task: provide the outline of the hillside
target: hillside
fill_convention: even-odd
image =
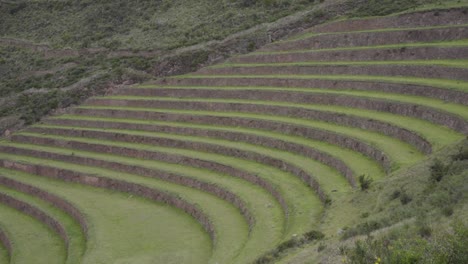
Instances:
[[[2,41],[2,105],[8,131],[0,141],[0,263],[464,263],[468,262],[468,36],[468,2],[464,1],[353,1],[234,1],[202,2],[192,7],[188,1],[141,1],[139,6],[117,1],[40,1],[2,4],[5,37]],[[185,36],[147,30],[147,35],[138,31],[164,17],[177,33],[193,31],[193,46],[174,49]],[[43,21],[41,31],[31,30],[37,24],[28,22],[21,28],[13,26],[15,20],[33,16],[55,18]],[[105,10],[116,17],[80,27],[74,24],[89,15],[94,18]],[[82,36],[71,44],[56,34],[68,26],[70,35]],[[82,37],[100,32],[107,26],[116,31],[92,40]],[[228,27],[216,22],[229,12],[235,13]],[[130,36],[138,40],[132,51],[126,38]],[[23,126],[17,120],[31,124],[17,131],[12,131]],[[236,16],[246,9],[243,20]],[[211,29],[219,35],[206,36]],[[113,48],[103,45],[115,41]]]
[[[136,83],[148,80],[155,76],[163,76],[187,73],[208,65],[218,63],[235,54],[247,53],[270,42],[298,32],[307,27],[341,16],[362,16],[383,15],[405,10],[419,8],[424,4],[432,4],[441,7],[463,3],[459,1],[435,1],[431,0],[387,1],[339,0],[320,1],[298,0],[291,1],[279,0],[162,1],[51,1],[0,1],[0,110],[0,134],[8,133],[35,122],[52,111],[79,103],[90,96],[104,94],[108,88],[124,83]]]

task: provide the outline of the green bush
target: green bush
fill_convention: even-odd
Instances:
[[[402,192],[400,196],[400,201],[402,205],[405,205],[409,203],[413,200],[411,196],[405,192]]]
[[[320,240],[324,238],[325,236],[322,232],[313,230],[304,234],[304,238],[305,242],[310,242],[316,240]]]
[[[394,264],[411,264],[416,263],[427,264],[431,263],[444,264],[451,264],[468,263],[468,249],[467,245],[468,237],[468,226],[460,222],[456,222],[452,224],[452,231],[442,232],[436,236],[426,235],[433,232],[425,227],[418,230],[419,235],[416,235],[411,232],[407,231],[400,233],[396,238],[389,235],[377,238],[368,237],[366,240],[356,242],[354,247],[343,250],[346,258],[344,262],[351,264],[379,263]]]
[[[433,164],[430,168],[431,172],[430,178],[432,182],[440,182],[444,176],[448,173],[449,166],[444,165],[439,159],[436,159]]]
[[[366,175],[362,174],[364,175],[360,175],[358,179],[361,190],[364,190],[362,191],[369,189],[372,182],[373,182],[372,178],[369,177],[371,176]]]

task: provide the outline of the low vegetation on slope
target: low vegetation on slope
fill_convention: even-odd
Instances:
[[[466,263],[468,259],[468,234],[467,209],[468,199],[466,192],[468,185],[468,140],[466,139],[448,147],[431,158],[413,167],[405,172],[401,172],[381,181],[373,183],[371,189],[365,192],[357,194],[346,206],[356,206],[361,212],[359,224],[351,227],[344,227],[340,237],[345,240],[351,237],[359,237],[356,243],[338,243],[330,245],[331,249],[322,244],[318,259],[325,259],[324,254],[337,254],[336,260],[342,258],[345,263]]]
[[[24,124],[34,123],[52,110],[75,104],[92,95],[104,93],[106,87],[125,82],[139,82],[150,79],[153,74],[162,75],[190,72],[206,64],[221,60],[233,54],[251,51],[274,38],[281,37],[304,25],[311,25],[333,18],[337,15],[362,16],[382,15],[435,3],[442,7],[448,5],[432,0],[390,1],[335,0],[331,1],[315,0],[297,0],[291,1],[277,0],[171,1],[154,1],[49,1],[0,1],[0,96],[5,100],[0,100],[0,135],[8,129],[17,129]],[[168,51],[224,38],[266,22],[273,22],[280,18],[295,13],[288,22],[268,27],[262,27],[239,36],[240,40],[217,48],[204,44],[187,53],[175,54],[169,58],[165,57]]]

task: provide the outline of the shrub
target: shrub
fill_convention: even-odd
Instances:
[[[310,242],[315,240],[319,240],[323,239],[325,235],[322,232],[313,230],[304,234],[304,238],[305,242]]]
[[[424,224],[419,227],[418,232],[421,237],[430,237],[432,234],[432,229],[428,226],[425,224]]]
[[[402,194],[400,196],[400,201],[402,205],[405,205],[411,202],[412,201],[412,197],[408,194],[406,192],[402,192]]]
[[[364,190],[362,191],[369,189],[370,186],[373,181],[370,177],[370,176],[363,174],[364,175],[360,175],[358,179],[361,190]]]
[[[444,176],[448,173],[449,166],[444,165],[439,159],[436,159],[433,164],[430,168],[431,172],[431,174],[430,178],[432,182],[440,182]]]
[[[453,215],[454,211],[453,207],[451,205],[447,205],[442,208],[442,213],[443,215],[448,217],[452,215]]]
[[[394,264],[431,263],[468,263],[468,247],[465,245],[468,240],[468,226],[460,222],[456,222],[452,225],[453,231],[449,232],[445,232],[432,236],[429,240],[428,236],[419,237],[409,232],[397,237],[384,236],[377,239],[370,237],[364,241],[358,241],[353,248],[344,249],[345,263],[355,264],[368,263],[377,263],[375,262]],[[428,229],[424,228],[417,231],[420,233],[432,232]]]
[[[468,160],[468,147],[466,147],[462,148],[464,147],[460,148],[459,153],[458,153],[453,156],[452,157],[453,160],[461,161],[464,160]]]

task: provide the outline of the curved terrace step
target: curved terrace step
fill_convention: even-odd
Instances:
[[[178,112],[165,109],[158,109],[154,111],[134,109],[123,108],[103,109],[80,109],[80,114],[90,116],[102,116],[118,118],[121,120],[126,120],[122,117],[128,118],[164,121],[174,121],[181,122],[182,127],[174,128],[168,124],[161,123],[141,124],[130,124],[133,129],[151,131],[182,134],[187,133],[194,135],[224,138],[230,140],[236,141],[240,140],[249,142],[253,144],[260,144],[298,153],[320,161],[335,168],[351,181],[344,167],[335,161],[329,158],[320,158],[323,154],[318,155],[310,153],[317,151],[309,150],[305,152],[299,147],[293,144],[284,143],[276,139],[272,141],[259,137],[248,136],[230,131],[214,132],[209,130],[205,133],[203,128],[193,129],[183,127],[183,123],[192,124],[217,125],[222,126],[250,128],[277,132],[287,135],[294,135],[303,137],[314,140],[324,140],[331,144],[356,151],[376,160],[381,166],[390,168],[390,159],[385,153],[379,154],[372,147],[366,148],[368,144],[352,137],[346,135],[346,133],[335,133],[328,129],[313,128],[281,121],[268,120],[268,116],[240,117],[234,117],[228,112],[217,113],[215,116],[210,112],[193,112],[189,113],[183,112]],[[50,120],[51,124],[67,124],[57,120]],[[428,150],[430,150],[430,144],[425,140],[421,141],[428,145]],[[120,129],[125,126],[119,126]]]
[[[381,61],[394,62],[403,61],[414,62],[424,60],[456,60],[468,58],[468,41],[458,41],[454,42],[430,43],[415,43],[411,45],[402,44],[398,45],[366,46],[350,48],[323,49],[274,52],[255,52],[235,57],[229,59],[229,63],[240,64],[282,63],[332,62],[350,62]]]
[[[337,48],[348,47],[385,45],[406,43],[407,44],[425,42],[450,41],[464,39],[468,39],[468,25],[456,25],[428,27],[406,28],[389,28],[378,30],[340,32],[322,33],[298,36],[291,40],[274,43],[264,47],[261,51],[273,51],[315,49]]]
[[[254,231],[250,238],[259,233],[259,226],[255,224],[256,220],[262,219],[263,224],[273,225],[273,223],[268,223],[268,219],[276,218],[276,215],[267,213],[259,214],[257,213],[267,210],[263,208],[264,204],[256,205],[254,201],[259,200],[264,200],[268,201],[264,194],[248,186],[231,181],[226,182],[219,179],[221,176],[209,178],[211,182],[204,181],[195,177],[188,172],[186,176],[174,168],[174,172],[164,170],[164,163],[156,163],[154,159],[151,159],[151,165],[147,165],[148,157],[142,160],[127,158],[121,158],[115,155],[106,159],[103,155],[95,154],[88,149],[83,150],[86,152],[80,152],[76,149],[67,149],[52,147],[46,147],[37,145],[9,144],[4,144],[0,149],[2,151],[18,155],[34,156],[34,157],[71,163],[94,167],[99,167],[129,173],[135,174],[151,178],[155,178],[193,188],[209,193],[234,205],[242,214],[250,229]],[[229,185],[230,191],[225,187]],[[170,167],[166,165],[166,170]],[[241,199],[238,193],[243,197]]]
[[[62,238],[41,221],[10,206],[3,203],[3,200],[0,204],[0,224],[8,237],[11,248],[10,263],[23,263],[58,264],[65,263],[66,255],[66,250]]]
[[[382,17],[360,18],[350,19],[335,21],[315,26],[302,33],[318,33],[339,32],[363,30],[375,30],[387,28],[398,28],[421,27],[426,27],[446,25],[455,25],[468,23],[468,18],[467,14],[468,10],[465,6],[461,8],[439,9],[434,10],[420,11]]]
[[[144,186],[140,184],[109,178],[88,174],[81,173],[71,170],[21,161],[17,161],[4,158],[4,154],[0,159],[0,167],[10,169],[12,169],[36,175],[64,181],[77,183],[85,185],[128,193],[143,197],[158,202],[166,203],[182,210],[197,220],[214,241],[216,240],[216,236],[215,229],[208,216],[196,205],[192,204],[177,196],[171,193]],[[8,154],[9,156],[13,154]]]
[[[243,222],[241,214],[238,212],[234,213],[239,215],[240,219],[231,214],[228,208],[232,205],[221,203],[216,206],[205,198],[201,198],[199,190],[198,198],[194,196],[194,192],[187,189],[175,188],[171,188],[166,184],[156,183],[154,179],[147,180],[143,179],[138,180],[133,176],[120,171],[117,175],[114,171],[81,165],[77,167],[70,163],[66,163],[43,159],[39,159],[32,156],[21,156],[18,158],[12,154],[0,154],[3,161],[3,167],[10,168],[46,177],[64,180],[106,189],[129,193],[158,202],[163,202],[175,207],[180,208],[200,222],[204,228],[210,235],[214,242],[215,249],[213,257],[213,261],[217,261],[231,259],[240,252],[241,247],[245,242],[241,239],[243,232],[236,228],[240,228],[240,224],[233,224],[233,221],[239,221]],[[153,186],[171,190],[171,193],[178,189],[176,196],[166,191],[160,191]],[[197,205],[189,204],[185,201],[188,199],[194,201],[202,207],[204,211]],[[224,212],[223,216],[215,216],[213,209],[217,212]],[[259,247],[266,247],[276,241],[271,241],[267,244],[262,245]],[[234,251],[226,252],[227,243],[229,241],[229,248]],[[237,239],[229,233],[235,230]],[[222,220],[222,218],[229,216],[229,220]],[[27,154],[28,150],[22,150],[23,154]],[[28,157],[26,162],[20,157]],[[203,212],[209,210],[209,215]],[[210,220],[215,219],[214,225]],[[95,172],[103,176],[96,176]],[[51,166],[41,164],[53,164]],[[73,171],[67,168],[73,167]],[[229,227],[225,225],[231,222]],[[132,182],[126,181],[131,178]]]
[[[0,172],[0,185],[16,192],[21,193],[39,200],[50,206],[57,209],[68,217],[72,219],[73,223],[66,223],[51,212],[43,211],[56,219],[55,221],[61,225],[66,234],[61,234],[62,238],[66,238],[67,253],[67,263],[78,263],[85,252],[87,239],[88,239],[88,224],[86,218],[80,210],[71,203],[60,197],[36,187],[14,180],[4,176]],[[72,226],[77,226],[81,233],[79,234],[72,230]],[[32,207],[36,206],[39,210],[44,210],[45,208],[38,205],[31,204]],[[84,242],[84,246],[80,244]]]
[[[371,122],[375,120],[385,123],[389,123],[416,133],[437,146],[440,140],[433,141],[434,135],[425,129],[421,129],[421,126],[429,126],[433,130],[440,130],[439,133],[450,134],[449,129],[435,125],[431,122],[412,117],[408,117],[384,112],[351,107],[310,103],[310,99],[302,104],[294,101],[296,97],[310,97],[316,95],[329,94],[354,98],[362,97],[366,99],[373,99],[414,104],[425,106],[453,114],[458,115],[468,120],[468,108],[464,105],[455,104],[440,100],[418,96],[411,96],[372,91],[336,90],[309,88],[254,87],[199,87],[183,86],[171,87],[146,85],[142,87],[127,87],[116,90],[111,98],[129,99],[138,97],[147,99],[156,98],[193,98],[193,100],[205,100],[216,99],[216,101],[260,104],[270,106],[287,106],[295,108],[301,108],[340,116],[349,116],[362,118]],[[77,108],[98,111],[117,111],[122,107],[95,106]],[[163,112],[159,109],[145,109],[144,111]],[[367,124],[366,129],[375,129],[373,125]],[[125,108],[129,110],[143,110],[139,108]],[[460,92],[462,94],[468,99],[468,93]],[[335,122],[333,117],[327,117],[331,122]],[[293,101],[293,104],[283,101]]]
[[[273,153],[270,155],[243,149],[240,145],[235,147],[221,144],[214,140],[215,144],[201,140],[197,140],[197,136],[190,140],[184,139],[184,140],[169,136],[173,133],[167,135],[159,133],[144,133],[138,132],[126,133],[126,129],[128,129],[131,124],[106,123],[114,129],[112,130],[98,131],[92,130],[62,130],[61,132],[54,129],[56,133],[78,136],[103,138],[107,140],[116,140],[128,142],[156,145],[165,147],[184,148],[230,156],[255,161],[279,169],[297,176],[301,179],[316,192],[323,203],[327,201],[327,196],[318,183],[314,178],[302,169],[290,163],[274,157]],[[86,122],[91,128],[95,125],[101,124],[105,125],[107,124],[102,122],[91,123],[93,122]],[[41,133],[41,129],[33,128],[33,132]],[[123,130],[115,130],[119,125],[123,125]],[[155,127],[151,127],[146,131],[154,132]],[[74,125],[82,126],[75,119]],[[131,127],[132,130],[146,130]]]
[[[312,115],[302,114],[296,114],[299,109],[293,109],[289,113],[284,111],[279,107],[269,107],[265,105],[244,104],[232,103],[223,103],[212,101],[180,100],[182,99],[176,100],[172,99],[168,100],[157,99],[151,100],[121,100],[105,99],[100,101],[98,100],[90,102],[92,104],[119,106],[126,105],[124,106],[136,107],[135,112],[139,108],[146,110],[142,107],[153,108],[159,108],[159,111],[167,111],[162,109],[173,109],[211,111],[216,111],[216,115],[220,115],[222,111],[228,113],[235,112],[235,113],[258,114],[262,115],[255,116],[255,120],[249,122],[261,128],[277,129],[262,123],[264,123],[263,119],[271,119],[271,113],[273,112],[278,113],[274,116],[277,118],[285,116],[285,117],[296,118],[299,116],[302,120],[313,120],[313,114],[311,119],[308,117]],[[318,134],[326,135],[330,138],[335,138],[346,134],[338,134],[327,129],[326,130],[310,127],[302,128],[302,130],[306,129],[311,134],[315,134],[315,140]],[[230,115],[232,118],[232,124],[235,125],[238,117]],[[295,119],[282,119],[282,123],[289,123]],[[340,140],[328,141],[332,143],[340,142],[337,144],[342,144]],[[203,115],[210,115],[210,113],[199,112]],[[343,97],[343,100],[349,101],[349,97]],[[282,129],[282,131],[290,131],[287,129]],[[314,100],[321,101],[314,97]],[[393,109],[401,109],[396,107]],[[190,112],[195,114],[198,112]],[[330,126],[334,126],[332,123]],[[308,136],[314,138],[313,136]]]
[[[161,85],[169,88],[173,86],[177,88],[215,88],[221,90],[238,88],[242,90],[250,89],[255,90],[283,89],[293,91],[293,88],[302,89],[310,89],[311,92],[319,92],[340,93],[335,91],[351,90],[360,91],[371,91],[382,92],[392,94],[400,94],[427,97],[464,105],[468,105],[468,93],[464,83],[442,82],[434,86],[431,86],[425,83],[416,83],[416,81],[410,80],[401,81],[393,78],[383,79],[379,80],[377,76],[375,80],[369,79],[358,79],[350,77],[342,77],[338,76],[318,76],[313,78],[299,77],[293,78],[285,76],[263,76],[243,78],[235,76],[227,77],[205,78],[174,78],[158,80],[154,85]]]
[[[187,133],[191,135],[196,135],[200,137],[205,137],[209,134],[210,138],[219,138],[239,142],[245,142],[254,145],[266,147],[275,147],[281,150],[298,154],[309,158],[316,159],[344,174],[344,176],[352,186],[355,186],[354,174],[345,163],[327,153],[315,150],[315,149],[298,144],[276,139],[247,134],[223,132],[214,130],[210,132],[198,129],[193,129],[192,133]],[[177,147],[193,148],[194,150],[213,151],[218,154],[226,153],[232,155],[232,151],[227,150],[228,147],[221,146],[217,149],[211,144],[201,142],[186,144],[177,139],[165,138],[163,133],[161,138],[153,137],[161,140],[153,143],[159,146],[170,147],[172,143],[177,143]],[[56,135],[68,135],[72,133],[83,136],[103,139],[111,139],[112,135],[103,131],[97,131],[75,130],[72,132],[58,128],[41,128],[35,132],[41,132],[46,131],[51,134]],[[263,162],[280,169],[283,168],[276,163],[280,162],[273,163],[270,158],[266,157],[262,154],[254,153],[240,149],[236,149],[236,156],[240,158],[248,158],[253,157],[256,162]],[[169,134],[185,134],[172,129],[155,127],[147,131],[156,132],[161,132]],[[130,141],[130,135],[127,139],[124,134],[118,134],[117,140],[124,141]],[[227,137],[226,134],[233,135]],[[170,142],[161,142],[166,140]]]
[[[378,120],[340,113],[305,108],[305,105],[299,105],[289,106],[285,104],[274,105],[277,103],[287,102],[300,103],[314,103],[318,100],[308,100],[309,96],[303,96],[298,93],[282,93],[254,91],[249,93],[244,91],[216,91],[196,89],[191,91],[187,90],[180,91],[172,90],[161,91],[160,96],[164,96],[182,98],[190,98],[194,97],[194,101],[200,98],[228,99],[233,98],[239,103],[231,103],[230,111],[265,113],[275,113],[282,116],[298,117],[322,121],[344,126],[359,128],[377,132],[393,137],[412,145],[420,151],[426,154],[431,153],[432,149],[431,143],[417,133],[387,122]],[[85,107],[73,109],[74,114],[92,116],[126,118],[138,118],[142,116],[152,120],[165,120],[186,122],[191,121],[200,120],[200,117],[189,115],[179,115],[168,113],[162,111],[146,112],[142,109],[140,114],[137,108],[129,109],[134,111],[125,111],[127,108],[100,108],[88,108]],[[217,101],[210,101],[210,105],[215,107],[222,104]],[[221,107],[217,110],[226,111],[226,107]],[[229,125],[229,120],[224,120],[224,125]],[[206,119],[205,123],[212,122]],[[237,99],[249,99],[242,101]],[[265,101],[253,101],[259,99]],[[99,101],[95,105],[101,105]]]
[[[332,132],[326,130],[311,128],[305,126],[267,120],[257,119],[252,120],[239,117],[237,123],[231,118],[228,119],[232,127],[241,126],[251,128],[276,132],[287,135],[296,136],[308,139],[321,141],[357,152],[374,160],[387,170],[391,170],[391,160],[384,152],[364,142],[349,136]],[[94,122],[91,120],[83,120],[75,119],[71,120],[63,119],[51,119],[46,121],[48,124],[64,126],[87,127],[96,127],[110,129],[118,129],[123,130],[127,129],[147,131],[158,131],[158,125],[121,122]],[[171,126],[168,129],[163,127],[160,131],[170,133],[178,133],[182,134],[191,133],[205,137],[213,136],[215,134],[203,132],[205,130],[187,129]],[[223,132],[217,133],[221,138],[237,142],[240,138],[235,134],[231,134]],[[226,155],[239,155],[227,150]],[[141,138],[141,142],[151,142],[152,140]],[[257,141],[249,141],[256,145]],[[207,149],[216,149],[214,146]],[[194,146],[197,148],[202,146]]]
[[[189,262],[186,254],[189,253],[191,258],[198,263],[207,263],[210,258],[212,249],[209,236],[197,221],[181,210],[132,195],[48,178],[29,174],[14,170],[0,168],[1,173],[11,179],[32,185],[60,196],[69,201],[73,201],[86,216],[89,223],[89,237],[86,254],[80,263],[113,263],[123,260],[134,261],[149,259],[161,260],[166,258],[165,254],[177,255],[179,260],[184,263]],[[21,160],[28,160],[28,157],[20,157]],[[172,247],[183,246],[183,250]],[[43,161],[39,164],[45,165],[48,161]]]
[[[326,92],[303,93],[287,92],[289,93],[257,91],[259,92],[247,94],[250,98],[261,95],[270,96],[258,98],[269,100],[282,100],[288,102],[316,104],[341,106],[385,112],[400,115],[417,118],[447,127],[451,129],[464,134],[468,134],[468,121],[460,115],[423,105],[392,100],[368,97],[346,95],[338,93],[324,93]],[[206,110],[208,107],[218,111],[222,109],[229,109],[229,105],[233,106],[236,104],[209,102],[203,102],[201,98],[197,101],[194,99],[182,99],[151,98],[131,100],[129,99],[113,99],[111,97],[104,98],[95,98],[88,101],[87,105],[125,106],[130,107],[165,108],[186,109],[190,108],[200,110]],[[258,112],[259,110],[253,109]]]
[[[109,145],[110,142],[100,142],[104,144],[89,143],[89,138],[84,138],[84,140],[78,140],[70,138],[62,139],[43,137],[39,134],[35,135],[27,134],[16,134],[11,137],[12,142],[57,147],[64,147],[72,149],[112,154],[118,153],[123,156],[127,157],[154,160],[176,164],[181,164],[187,166],[209,170],[222,174],[242,179],[258,186],[269,192],[281,206],[286,219],[289,213],[287,202],[277,188],[277,187],[264,179],[248,171],[241,170],[234,167],[213,161],[176,154],[172,154],[166,152],[143,150],[136,148],[132,148],[115,144]],[[174,178],[180,177],[179,175],[175,175]],[[196,185],[203,185],[202,182]],[[166,173],[161,172],[161,176]]]
[[[178,145],[179,141],[171,138],[155,138],[156,135],[147,133],[143,134],[127,130],[115,131],[117,130],[97,129],[93,128],[93,124],[99,126],[100,121],[88,123],[91,129],[76,128],[78,127],[37,126],[33,127],[28,130],[35,134],[23,133],[13,136],[13,138],[24,135],[38,138],[57,139],[80,141],[79,143],[86,143],[90,142],[94,143],[105,144],[108,150],[109,146],[124,147],[128,147],[153,152],[175,153],[179,156],[188,156],[209,160],[209,162],[218,161],[231,167],[235,167],[243,171],[248,170],[267,181],[272,181],[278,187],[283,190],[282,193],[289,204],[290,208],[300,203],[306,197],[311,202],[315,200],[314,195],[304,193],[307,189],[303,184],[291,175],[283,175],[284,173],[273,172],[267,173],[273,167],[260,169],[261,167],[255,162],[250,166],[246,163],[249,159],[242,159],[231,157],[224,155],[223,151],[229,151],[228,154],[232,152],[232,148],[216,147],[216,143],[209,145],[210,150],[212,149],[215,155],[202,152],[199,146],[203,146],[203,142],[191,143],[184,140]],[[243,153],[248,153],[255,156],[258,162],[265,162],[266,159],[262,155],[243,151],[242,148],[234,152],[237,157],[243,158]],[[294,208],[291,217],[296,218],[301,218],[304,213],[296,214],[298,208]],[[189,152],[187,149],[178,149],[181,145],[185,145],[194,150]],[[286,190],[296,190],[293,194],[283,191]],[[159,147],[149,147],[153,144],[157,144]],[[301,194],[300,198],[296,197],[296,193]],[[270,178],[276,174],[278,178]],[[309,205],[301,205],[306,209]],[[237,144],[235,148],[242,147]],[[277,168],[278,164],[272,164]],[[148,156],[154,155],[149,153]],[[124,127],[127,129],[131,127]],[[154,132],[150,129],[149,131]]]
[[[205,131],[201,129],[191,128],[186,128],[182,129],[191,135],[208,136],[218,138],[223,138],[228,140],[245,142],[256,145],[260,145],[266,147],[272,147],[281,150],[295,153],[320,162],[339,171],[348,181],[353,187],[355,184],[354,173],[343,161],[325,152],[299,144],[285,141],[280,139],[257,135],[241,133],[232,131]],[[161,126],[154,126],[146,128],[147,131],[181,134],[181,130],[178,131],[173,128]],[[51,132],[50,129],[39,128],[37,131],[34,127],[32,131],[51,133],[57,134],[58,131]],[[222,122],[216,122],[214,119],[209,122],[213,124],[223,125]],[[201,123],[205,122],[195,122],[196,116],[190,122]],[[70,132],[67,131],[62,132],[63,136]],[[143,118],[139,112],[140,116],[131,118]],[[159,120],[166,120],[168,119],[162,118]]]
[[[0,246],[4,248],[6,252],[7,256],[6,256],[8,263],[10,263],[12,254],[12,247],[11,242],[9,236],[5,231],[0,228]]]
[[[227,65],[208,68],[204,68],[195,74],[210,75],[302,75],[354,75],[377,76],[402,76],[424,78],[433,78],[442,79],[461,80],[468,81],[468,67],[464,68],[458,68],[443,66],[419,65],[396,65],[392,64],[358,65],[354,65],[351,63],[347,65],[315,65],[295,65],[271,64],[238,65]],[[465,64],[468,66],[468,62]]]
[[[67,259],[69,240],[68,234],[62,224],[57,221],[57,220],[40,209],[30,204],[6,194],[0,192],[0,203],[3,204],[35,219],[52,230],[59,237],[60,237],[65,249],[65,259]]]

